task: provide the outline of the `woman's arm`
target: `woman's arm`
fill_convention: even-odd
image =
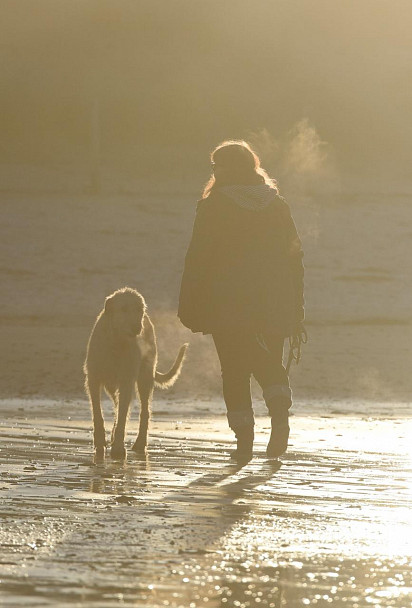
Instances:
[[[191,237],[188,249],[186,254],[184,271],[187,275],[202,273],[207,269],[207,263],[210,246],[210,228],[209,215],[206,200],[201,200],[198,204]]]
[[[213,263],[213,222],[207,198],[198,204],[192,235],[186,255],[181,285],[179,301],[178,316],[183,324],[194,331],[202,331],[205,317],[204,313],[207,302],[208,283],[211,275]]]

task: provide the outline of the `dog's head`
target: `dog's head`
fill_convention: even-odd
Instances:
[[[144,298],[136,290],[126,287],[115,292],[106,298],[105,303],[104,313],[110,320],[112,329],[121,337],[135,337],[141,333],[143,328],[143,318],[146,311],[146,306]]]

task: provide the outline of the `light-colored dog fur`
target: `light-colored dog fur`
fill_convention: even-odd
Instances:
[[[85,387],[91,403],[94,429],[94,446],[97,454],[103,454],[106,444],[104,422],[101,405],[101,390],[103,386],[114,403],[115,418],[111,439],[111,455],[115,458],[124,458],[127,454],[124,446],[125,428],[130,404],[136,387],[141,402],[139,429],[138,435],[132,449],[138,452],[146,450],[148,426],[150,415],[150,404],[154,387],[166,388],[174,384],[180,373],[187,345],[182,346],[172,367],[167,373],[162,374],[157,371],[157,348],[154,327],[147,313],[144,299],[136,290],[126,287],[107,296],[104,308],[98,316],[90,336],[84,370],[86,376]]]

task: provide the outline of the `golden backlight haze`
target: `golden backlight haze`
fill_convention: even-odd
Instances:
[[[176,0],[89,0],[78,2],[59,0],[3,0],[0,7],[2,60],[0,77],[2,90],[0,162],[9,163],[63,164],[78,172],[98,153],[101,164],[140,177],[155,176],[157,180],[172,175],[185,180],[205,172],[205,153],[225,137],[252,138],[263,131],[276,142],[286,142],[302,120],[307,120],[324,142],[343,181],[355,177],[399,190],[410,180],[412,125],[411,117],[412,44],[412,4],[406,0],[352,0],[332,2],[328,0],[273,1],[215,0],[202,1]],[[264,160],[278,175],[283,166],[278,144],[277,153]],[[93,128],[99,141],[90,141]]]
[[[190,335],[179,323],[176,312],[184,259],[192,228],[196,202],[211,173],[209,153],[221,140],[246,138],[257,151],[270,176],[276,179],[291,208],[304,246],[306,317],[310,337],[301,366],[292,369],[294,393],[298,399],[355,398],[408,401],[411,393],[411,241],[412,91],[412,4],[407,1],[352,1],[136,0],[4,0],[0,4],[1,51],[1,119],[0,158],[2,281],[2,343],[3,395],[84,395],[82,368],[89,329],[106,296],[127,284],[144,294],[158,333],[160,358],[166,367],[182,342],[193,340],[183,375],[175,389],[180,396],[221,394],[218,360],[207,337]]]
[[[0,602],[1,606],[197,608],[407,607],[412,605],[412,418],[412,0],[0,0],[0,518]],[[210,335],[190,332],[177,317],[181,280],[198,201],[211,175],[210,151],[227,138],[249,142],[290,207],[305,254],[305,325],[308,335],[300,363],[290,368],[293,408],[274,424],[282,441],[270,441],[271,421],[258,384],[252,382],[255,429],[253,458],[245,466],[228,462],[235,439],[227,423],[219,361]],[[286,236],[285,224],[277,233],[253,220],[235,223],[227,213],[224,226],[241,226],[232,240],[214,237],[215,214],[202,234],[206,252],[222,250],[240,262],[241,286],[264,284],[267,276],[277,276],[271,247]],[[139,374],[143,397],[141,433],[137,439],[139,409],[133,399],[126,425],[126,412],[139,358],[134,337],[142,323],[143,301],[125,285],[142,293],[156,333],[158,360],[157,384],[172,384],[182,361],[182,344],[189,343],[180,378],[166,391],[154,390],[151,425],[148,414],[156,348],[147,318],[141,342],[147,378]],[[261,319],[256,293],[269,294],[267,301],[280,300],[281,289],[236,291],[231,265],[220,283],[236,298],[230,312],[244,299]],[[112,451],[103,448],[112,428],[112,402],[97,398],[103,379],[116,403],[117,380],[129,369],[127,390],[122,389]],[[86,364],[94,421],[85,395],[83,365],[93,324],[105,305],[113,310],[94,328]],[[209,290],[189,302],[200,310],[214,310]],[[251,234],[261,258],[246,274]],[[283,415],[290,391],[283,381],[265,396],[283,395]],[[246,369],[256,369],[256,351],[248,346]],[[206,261],[221,271],[220,257],[207,253]],[[254,347],[276,348],[260,334]],[[291,430],[287,452],[274,459],[285,447],[288,419]],[[207,274],[199,265],[193,282]],[[289,242],[301,250],[295,231]],[[251,413],[247,417],[250,458]],[[264,278],[249,284],[242,276]]]

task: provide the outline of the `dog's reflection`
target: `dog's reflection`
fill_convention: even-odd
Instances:
[[[90,481],[90,491],[94,493],[104,494],[121,493],[135,491],[137,487],[141,488],[142,485],[146,485],[150,481],[141,474],[150,471],[150,458],[148,453],[134,454],[128,457],[130,459],[115,460],[109,457],[105,458],[105,449],[103,453],[95,454],[93,461],[93,475]]]

